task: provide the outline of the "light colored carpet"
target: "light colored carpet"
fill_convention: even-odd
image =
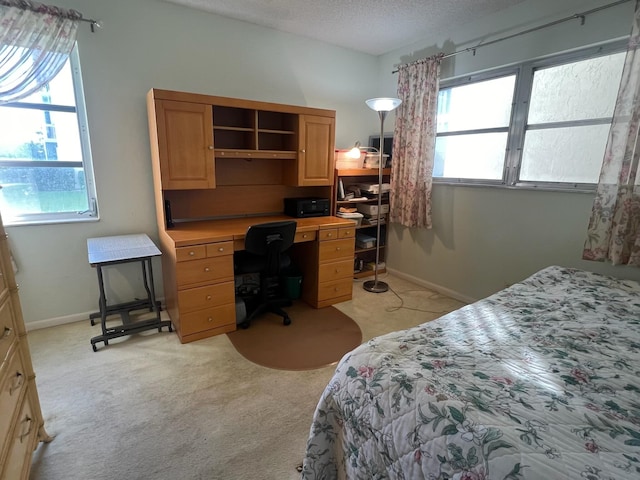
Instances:
[[[267,313],[254,320],[248,329],[240,329],[227,334],[236,350],[245,358],[259,365],[271,368],[294,371],[315,369],[333,364],[341,359],[343,355],[357,347],[362,342],[362,333],[357,323],[338,309],[330,306],[320,309],[314,309],[299,299],[285,309],[293,321],[290,325],[284,326],[281,316],[271,313]]]
[[[151,331],[110,341],[108,348],[100,345],[97,354],[92,351],[89,340],[99,333],[99,326],[90,327],[89,320],[32,332],[28,335],[47,432],[55,437],[51,443],[39,445],[33,456],[31,480],[108,479],[168,479],[281,480],[300,479],[296,467],[302,460],[315,406],[335,367],[330,366],[314,370],[298,371],[272,370],[247,361],[234,348],[225,334],[183,345],[174,333]],[[407,308],[397,309],[402,301],[392,292],[376,294],[363,291],[362,282],[354,281],[354,299],[335,306],[360,324],[364,341],[375,336],[420,324],[462,306],[460,302],[436,294],[391,275],[381,276],[399,295]],[[412,308],[438,312],[425,313]]]

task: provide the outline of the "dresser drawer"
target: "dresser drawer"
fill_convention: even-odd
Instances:
[[[14,324],[12,307],[10,299],[7,299],[0,307],[0,368],[7,359],[7,357],[9,350],[16,338],[16,329]],[[0,379],[2,376],[0,373]]]
[[[7,367],[3,372],[0,382],[0,452],[2,452],[4,447],[3,442],[7,437],[11,428],[11,423],[14,417],[21,395],[26,388],[27,383],[26,372],[22,364],[17,343],[11,352]]]
[[[181,313],[186,313],[194,311],[235,302],[235,289],[234,282],[227,282],[223,283],[188,289],[178,291],[178,302]]]
[[[12,433],[8,438],[10,443],[8,453],[0,478],[13,479],[17,480],[21,479],[26,480],[30,469],[31,461],[31,456],[34,449],[37,438],[38,427],[36,418],[34,414],[34,409],[30,401],[30,395],[25,395],[23,404]]]
[[[321,242],[319,246],[319,262],[321,263],[332,260],[350,258],[352,261],[355,250],[355,244],[353,238],[344,239],[324,242]]]
[[[350,259],[340,261],[322,264],[319,266],[318,279],[319,283],[335,280],[347,278],[351,279],[353,276],[353,258],[348,258]]]
[[[228,304],[184,314],[180,316],[180,331],[182,336],[188,335],[208,330],[227,325],[231,325],[235,326],[236,321],[235,316],[235,303]]]
[[[179,289],[189,285],[201,284],[229,280],[233,279],[233,255],[223,256],[190,261],[191,262],[178,262],[176,265],[176,281]]]
[[[324,302],[337,297],[352,296],[353,279],[349,278],[344,279],[321,283],[318,288],[318,303]]]

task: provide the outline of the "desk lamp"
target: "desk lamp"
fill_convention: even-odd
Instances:
[[[380,233],[381,229],[380,225],[382,198],[383,159],[384,120],[388,112],[393,110],[401,104],[401,100],[397,98],[375,98],[366,100],[367,106],[378,113],[380,120],[380,137],[378,171],[378,199],[377,222],[376,249],[376,257],[374,269],[374,280],[364,282],[363,287],[367,292],[380,293],[388,291],[388,287],[387,283],[378,280],[379,259],[380,247]]]

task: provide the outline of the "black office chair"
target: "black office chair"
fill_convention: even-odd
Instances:
[[[283,317],[283,325],[289,325],[291,320],[288,314],[280,307],[292,305],[291,300],[282,293],[282,286],[279,278],[282,272],[291,265],[291,259],[286,253],[293,243],[297,224],[295,221],[279,221],[253,225],[247,230],[245,238],[245,249],[236,253],[235,260],[235,274],[259,273],[260,279],[260,290],[258,296],[259,301],[257,306],[250,312],[245,320],[240,324],[240,328],[247,328],[254,318],[265,312],[272,312]]]

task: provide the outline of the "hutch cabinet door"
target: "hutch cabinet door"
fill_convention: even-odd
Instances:
[[[183,189],[202,189],[215,188],[215,172],[212,107],[205,104],[160,100],[156,100],[156,107],[158,138],[158,143],[162,188],[166,190]]]
[[[297,186],[329,186],[333,184],[334,177],[335,118],[310,115],[299,115],[299,137],[300,145],[299,149]]]

